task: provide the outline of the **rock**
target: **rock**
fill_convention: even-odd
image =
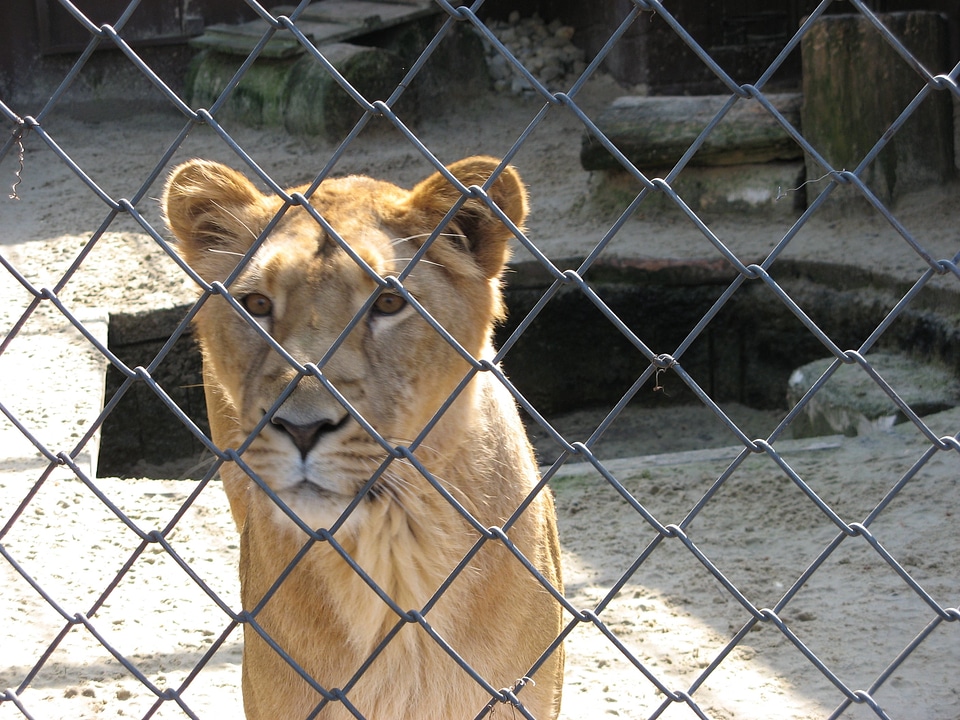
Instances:
[[[618,98],[597,116],[596,125],[621,152],[643,171],[652,168],[668,168],[674,165],[728,100],[729,96],[630,96]],[[688,166],[737,165],[802,158],[802,150],[758,101],[741,99],[732,107],[691,160]],[[584,133],[581,153],[581,163],[585,170],[617,170],[623,168],[592,134]],[[795,127],[799,127],[801,98],[800,94],[774,94],[766,96],[772,105]]]
[[[858,15],[822,16],[802,39],[803,87],[802,123],[804,136],[836,170],[854,170],[923,87],[923,81],[867,19]],[[943,182],[953,175],[953,125],[951,99],[948,92],[931,92],[860,177],[882,201],[888,202],[923,185]],[[881,13],[881,21],[933,75],[950,71],[946,21],[936,12]],[[830,200],[833,205],[862,197],[856,188],[835,187]],[[822,177],[826,170],[809,156],[806,162],[808,180]],[[810,183],[806,189],[808,201],[815,199],[826,183]]]
[[[342,138],[362,116],[362,108],[311,54],[302,53],[288,57],[261,57],[250,67],[221,111],[223,115],[255,127],[273,126],[282,127],[295,134],[322,135],[334,140]],[[394,92],[407,71],[436,33],[440,21],[432,15],[363,36],[363,44],[337,42],[320,45],[320,51],[342,76],[368,100],[385,100]],[[475,97],[491,86],[484,59],[484,48],[475,33],[455,27],[411,83],[394,109],[407,121],[417,119],[422,107],[430,107],[440,99],[447,102]],[[186,101],[194,107],[210,107],[237,71],[242,59],[233,53],[205,50],[197,55],[192,63],[185,82]]]
[[[332,139],[342,137],[350,131],[363,114],[363,109],[339,84],[321,64],[311,57],[307,56],[295,63],[287,76],[285,109],[283,115],[283,126],[292,134],[319,135]],[[323,47],[322,52],[327,59],[356,90],[369,100],[382,100],[388,98],[403,76],[403,64],[397,55],[381,48],[339,43]]]
[[[575,32],[573,27],[562,25],[557,19],[547,24],[537,15],[522,20],[515,10],[508,21],[489,21],[488,26],[497,38],[525,67],[540,82],[552,91],[567,91],[586,68],[585,53],[572,42]],[[496,91],[508,91],[513,94],[532,93],[534,88],[506,60],[496,47],[485,41],[487,64]]]
[[[790,162],[753,163],[735,166],[688,167],[670,184],[687,205],[703,217],[712,218],[719,214],[763,213],[763,217],[790,221],[797,216],[797,193],[790,192],[802,183],[803,163],[798,160]],[[606,212],[623,208],[633,200],[642,189],[640,182],[626,172],[599,172],[592,177],[589,184],[591,204]],[[664,193],[656,192],[648,195],[638,209],[645,214],[670,213],[677,212],[675,202]]]
[[[907,419],[893,401],[860,365],[842,365],[810,400],[791,426],[794,438],[836,434],[855,436],[890,427]],[[900,354],[876,352],[866,356],[872,366],[916,414],[922,416],[942,411],[960,405],[960,381],[947,371]],[[811,362],[794,371],[788,382],[787,401],[792,408],[835,360],[831,358]]]

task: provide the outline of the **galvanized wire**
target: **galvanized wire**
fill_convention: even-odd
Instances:
[[[320,717],[327,704],[339,703],[358,718],[364,717],[350,702],[350,690],[405,625],[418,624],[491,698],[477,717],[490,716],[501,703],[519,716],[532,717],[523,705],[523,681],[516,688],[496,689],[431,626],[427,614],[486,543],[501,544],[551,594],[569,617],[566,627],[530,670],[530,675],[580,626],[592,627],[664,697],[649,717],[658,717],[674,705],[684,705],[698,717],[709,717],[697,692],[752,629],[762,623],[775,628],[843,697],[833,717],[853,704],[868,707],[878,718],[888,716],[874,695],[941,624],[960,621],[960,610],[937,601],[872,532],[870,526],[933,457],[960,450],[960,437],[938,437],[871,363],[867,353],[934,276],[960,277],[957,256],[939,261],[862,179],[865,170],[929,95],[945,91],[958,98],[959,63],[949,74],[932,75],[861,0],[850,2],[924,81],[922,89],[852,171],[835,168],[773,105],[763,89],[832,2],[822,0],[754,84],[738,84],[659,0],[635,0],[605,44],[567,92],[553,92],[491,31],[481,17],[482,0],[468,6],[435,0],[447,18],[387,99],[367,98],[344,77],[296,24],[309,2],[302,0],[289,15],[275,15],[253,0],[245,2],[265,24],[262,35],[210,108],[192,107],[175,93],[120,35],[139,2],[133,0],[114,24],[96,25],[68,0],[59,2],[90,35],[89,43],[36,116],[22,114],[0,101],[0,112],[12,131],[0,150],[0,161],[29,133],[35,135],[91,191],[91,202],[105,205],[106,217],[53,288],[37,287],[1,255],[2,268],[32,299],[0,344],[1,356],[41,304],[54,307],[125,379],[72,449],[51,448],[0,399],[0,412],[39,452],[47,464],[0,530],[0,556],[62,618],[62,629],[16,688],[3,689],[0,700],[30,719],[37,710],[25,706],[22,696],[71,629],[80,625],[157,698],[147,717],[165,703],[175,703],[188,717],[198,717],[182,695],[239,624],[260,635],[322,698],[310,717]],[[577,102],[577,94],[642,13],[655,13],[729,92],[729,98],[663,178],[649,177],[625,156]],[[737,255],[673,187],[681,173],[736,103],[758,103],[811,159],[823,167],[829,182],[759,264]],[[857,349],[845,349],[825,332],[769,271],[839,184],[855,187],[927,268]],[[550,113],[571,113],[642,187],[576,269],[559,266],[500,209],[486,191]],[[471,28],[499,52],[543,103],[484,186],[464,186],[393,109],[396,103],[433,56],[440,43],[459,23]],[[929,448],[903,473],[865,518],[844,518],[780,453],[774,443],[843,365],[858,365],[929,442]],[[395,276],[380,277],[309,201],[322,182],[329,177],[355,139],[374,116],[392,125],[462,196],[405,268]],[[835,359],[767,438],[749,438],[683,366],[684,355],[747,282],[765,287]],[[546,273],[551,283],[491,361],[473,358],[406,288],[403,282],[467,200],[480,201],[492,211]],[[655,193],[667,197],[737,275],[671,353],[651,348],[591,285],[586,276],[628,219]],[[276,32],[288,32],[355,102],[362,114],[305,191],[288,194],[223,127],[217,117]],[[292,206],[303,207],[335,242],[378,286],[322,358],[301,364],[252,318],[229,289],[278,222]],[[401,295],[470,367],[466,376],[417,437],[398,447],[380,435],[325,374],[324,369],[385,287]],[[424,439],[477,373],[491,373],[557,444],[560,453],[533,492],[500,527],[485,527],[414,454]],[[568,441],[501,371],[498,364],[563,288],[577,290],[622,335],[647,365],[585,442]],[[677,524],[662,521],[594,454],[593,448],[642,386],[662,373],[673,373],[720,421],[743,448]],[[282,202],[279,210],[224,282],[206,282],[178,256],[140,209],[176,152],[199,125],[209,127]],[[852,687],[783,620],[782,611],[842,544],[864,542],[928,609],[933,618],[888,664],[866,690]],[[757,606],[689,534],[692,523],[751,455],[765,455],[779,470],[784,482],[800,491],[836,532],[771,608]],[[187,122],[131,199],[111,197],[43,126],[96,50],[104,45],[117,48]],[[330,528],[310,528],[248,465],[243,454],[274,413],[307,376],[321,384],[386,452],[386,458]],[[199,309],[214,295],[224,299],[295,370],[295,377],[238,448],[218,448],[153,377]],[[648,543],[593,607],[579,608],[550,583],[510,540],[510,526],[569,458],[584,460],[636,515]],[[200,298],[147,367],[127,367],[58,297],[106,231],[122,216],[131,217],[201,290]],[[478,534],[476,543],[422,609],[399,607],[337,540],[336,532],[394,461],[414,467]],[[645,665],[604,621],[604,610],[664,543],[680,544],[748,615],[743,624],[687,687],[675,688],[654,669]],[[232,609],[168,541],[175,527],[224,462],[236,462],[304,533],[305,545],[257,606],[244,612]],[[396,625],[343,688],[326,688],[304,671],[258,621],[258,615],[306,552],[318,542],[331,546],[397,617]],[[75,460],[127,392],[136,384],[146,385],[214,456],[210,470],[162,530],[145,530],[124,513]],[[123,567],[84,612],[64,607],[2,543],[57,467],[66,467],[138,538]],[[161,688],[106,639],[96,624],[96,614],[148,547],[158,545],[221,610],[227,625],[178,688]]]

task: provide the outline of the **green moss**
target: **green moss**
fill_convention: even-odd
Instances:
[[[363,109],[314,56],[304,55],[296,59],[259,58],[247,71],[222,109],[221,115],[254,127],[281,126],[293,133],[337,137],[347,133],[361,116]],[[402,77],[402,64],[395,55],[382,49],[339,44],[322,47],[325,57],[353,87],[370,100],[386,99]],[[188,102],[195,107],[212,107],[239,68],[240,58],[208,50],[199,54],[190,67],[186,80]]]

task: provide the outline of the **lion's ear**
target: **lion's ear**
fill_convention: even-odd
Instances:
[[[461,235],[453,243],[471,253],[480,269],[488,277],[494,277],[500,274],[508,257],[508,241],[514,234],[482,200],[469,198],[444,232]],[[414,187],[411,194],[411,208],[429,224],[438,224],[455,202],[461,198],[461,193],[438,171]],[[527,215],[527,193],[518,172],[508,165],[499,175],[487,192],[489,197],[515,225],[522,228]],[[449,172],[467,187],[483,185],[500,164],[500,160],[490,157],[476,156],[459,161],[448,166]]]
[[[179,241],[179,251],[186,261],[207,280],[222,279],[236,266],[238,254],[246,252],[261,231],[270,215],[266,197],[242,174],[219,163],[201,160],[191,160],[175,168],[168,179],[161,202],[164,217],[169,227]]]

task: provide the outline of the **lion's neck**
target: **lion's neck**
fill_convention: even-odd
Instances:
[[[394,609],[371,586],[378,587],[400,612],[423,609],[479,536],[455,510],[431,488],[413,495],[406,494],[402,505],[389,497],[379,497],[366,502],[358,508],[358,521],[348,523],[333,536],[333,543],[319,541],[303,556],[278,593],[278,605],[302,606],[305,598],[323,607],[322,616],[315,619],[327,632],[333,619],[344,629],[345,639],[358,652],[369,653],[400,619]],[[307,536],[288,519],[283,532],[277,533],[274,525],[259,527],[256,510],[251,509],[247,521],[244,565],[261,569],[260,578],[245,577],[243,585],[244,605],[247,609],[256,606],[273,581],[282,574],[308,541]],[[277,517],[271,508],[265,507],[270,516]],[[264,532],[268,537],[255,538]]]
[[[411,464],[396,460],[396,470],[403,490],[378,492],[357,506],[353,515],[333,536],[334,543],[316,541],[284,584],[277,606],[303,608],[305,599],[320,609],[314,618],[319,632],[330,633],[332,623],[339,627],[342,640],[365,658],[401,619],[397,612],[420,611],[430,605],[427,622],[443,627],[445,614],[462,613],[484,575],[487,552],[475,557],[453,582],[455,592],[444,591],[442,600],[434,605],[430,601],[479,539],[482,533]],[[502,388],[478,383],[471,423],[455,412],[439,424],[415,453],[436,480],[483,527],[503,524],[526,495],[522,483],[504,477],[504,473],[535,474],[536,469],[526,445],[492,440],[505,432],[502,416],[491,408],[513,399],[500,397]],[[273,501],[258,492],[247,520],[247,530],[261,536],[246,541],[247,565],[269,569],[270,580],[244,582],[244,606],[251,609],[309,539],[287,518],[280,534],[274,522],[279,514]],[[403,632],[402,636],[424,640],[424,634]],[[490,423],[500,422],[496,432],[491,432]]]

